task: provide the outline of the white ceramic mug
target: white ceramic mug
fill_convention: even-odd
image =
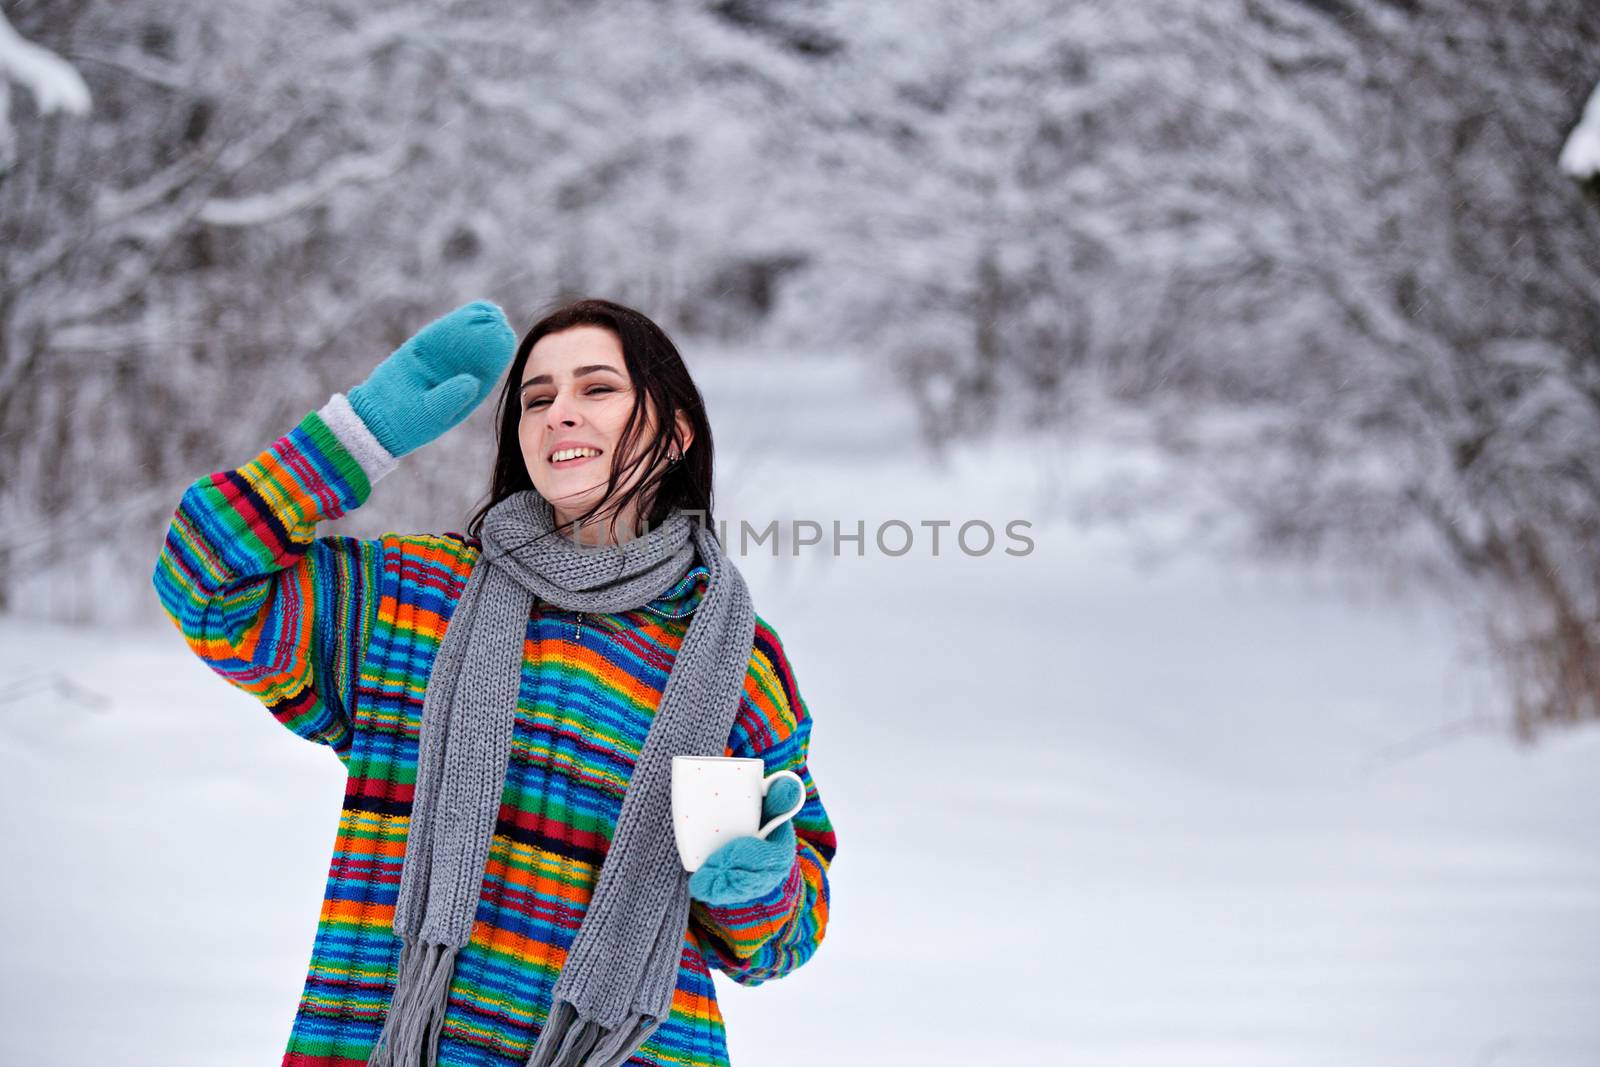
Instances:
[[[797,773],[785,769],[764,776],[764,762],[757,758],[677,756],[672,757],[672,819],[677,846],[685,871],[693,872],[724,842],[745,835],[765,839],[770,832],[798,813],[805,803],[805,784]],[[761,825],[763,801],[772,784],[783,778],[793,779],[800,789],[800,799],[793,809]]]

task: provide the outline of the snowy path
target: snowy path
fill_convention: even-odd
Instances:
[[[753,990],[717,980],[737,1067],[1011,1063],[1105,1067],[1578,1067],[1600,1059],[1600,729],[1521,751],[1495,736],[1473,735],[1398,757],[1393,746],[1467,715],[1490,691],[1455,651],[1445,618],[1422,605],[1348,603],[1330,582],[1242,575],[1201,559],[1142,573],[1115,538],[1036,524],[1031,556],[803,556],[796,567],[743,558],[760,610],[781,632],[814,718],[811,769],[840,834],[828,941],[801,971]],[[78,632],[0,618],[0,824],[6,845],[0,1062],[52,1067],[102,1061],[184,1067],[277,1063],[301,986],[342,793],[343,769],[329,752],[295,738],[192,658],[170,626]],[[970,450],[943,481],[895,451],[857,448],[895,438],[895,416],[836,418],[837,442],[806,453],[804,428],[849,379],[839,367],[784,381],[760,422],[722,415],[717,405],[762,387],[728,374],[709,390],[728,478],[742,486],[719,513],[833,518],[1027,518],[1026,501],[1004,449]],[[84,1002],[104,1021],[94,1032],[66,1028]],[[58,677],[104,700],[43,686]]]

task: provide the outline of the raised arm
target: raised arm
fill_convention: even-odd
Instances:
[[[308,740],[325,744],[347,762],[353,731],[352,695],[376,603],[380,556],[378,542],[338,536],[315,537],[316,525],[361,505],[398,459],[383,449],[341,394],[337,394],[243,467],[202,476],[185,491],[169,527],[152,579],[163,607],[192,650],[218,674],[262,701],[281,724]]]
[[[249,463],[200,478],[188,487],[169,526],[152,578],[162,606],[192,650],[218,674],[262,701],[280,723],[303,738],[327,745],[348,765],[355,730],[354,691],[377,606],[381,542],[315,534],[317,524],[360,506],[403,455],[459,423],[489,391],[510,360],[515,338],[498,307],[475,301],[431,323],[384,360],[348,397],[338,393]]]

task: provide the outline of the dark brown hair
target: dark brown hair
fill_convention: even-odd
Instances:
[[[518,491],[533,488],[519,442],[519,425],[522,413],[521,382],[530,351],[541,337],[580,325],[605,327],[619,339],[627,372],[634,389],[634,404],[622,433],[603,498],[566,528],[582,529],[583,543],[590,543],[589,520],[621,514],[636,500],[652,499],[648,514],[638,516],[653,530],[677,507],[701,513],[690,518],[715,532],[712,510],[713,441],[702,398],[674,344],[658,325],[637,310],[597,297],[568,302],[545,315],[522,337],[500,395],[494,466],[488,496],[469,520],[467,534],[480,540],[484,516],[495,504]],[[679,449],[680,460],[662,470],[659,465],[675,443],[677,414],[685,413],[694,431],[689,449]],[[649,473],[613,501],[618,486],[641,463]],[[655,413],[656,427],[652,438],[635,454],[637,441],[647,432],[647,402]]]

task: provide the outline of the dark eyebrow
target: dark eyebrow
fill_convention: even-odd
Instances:
[[[597,372],[606,371],[621,375],[613,366],[605,364],[579,366],[575,370],[573,376],[578,377]],[[533,385],[548,384],[553,381],[552,376],[548,374],[541,374],[533,377],[522,383],[518,393]]]

